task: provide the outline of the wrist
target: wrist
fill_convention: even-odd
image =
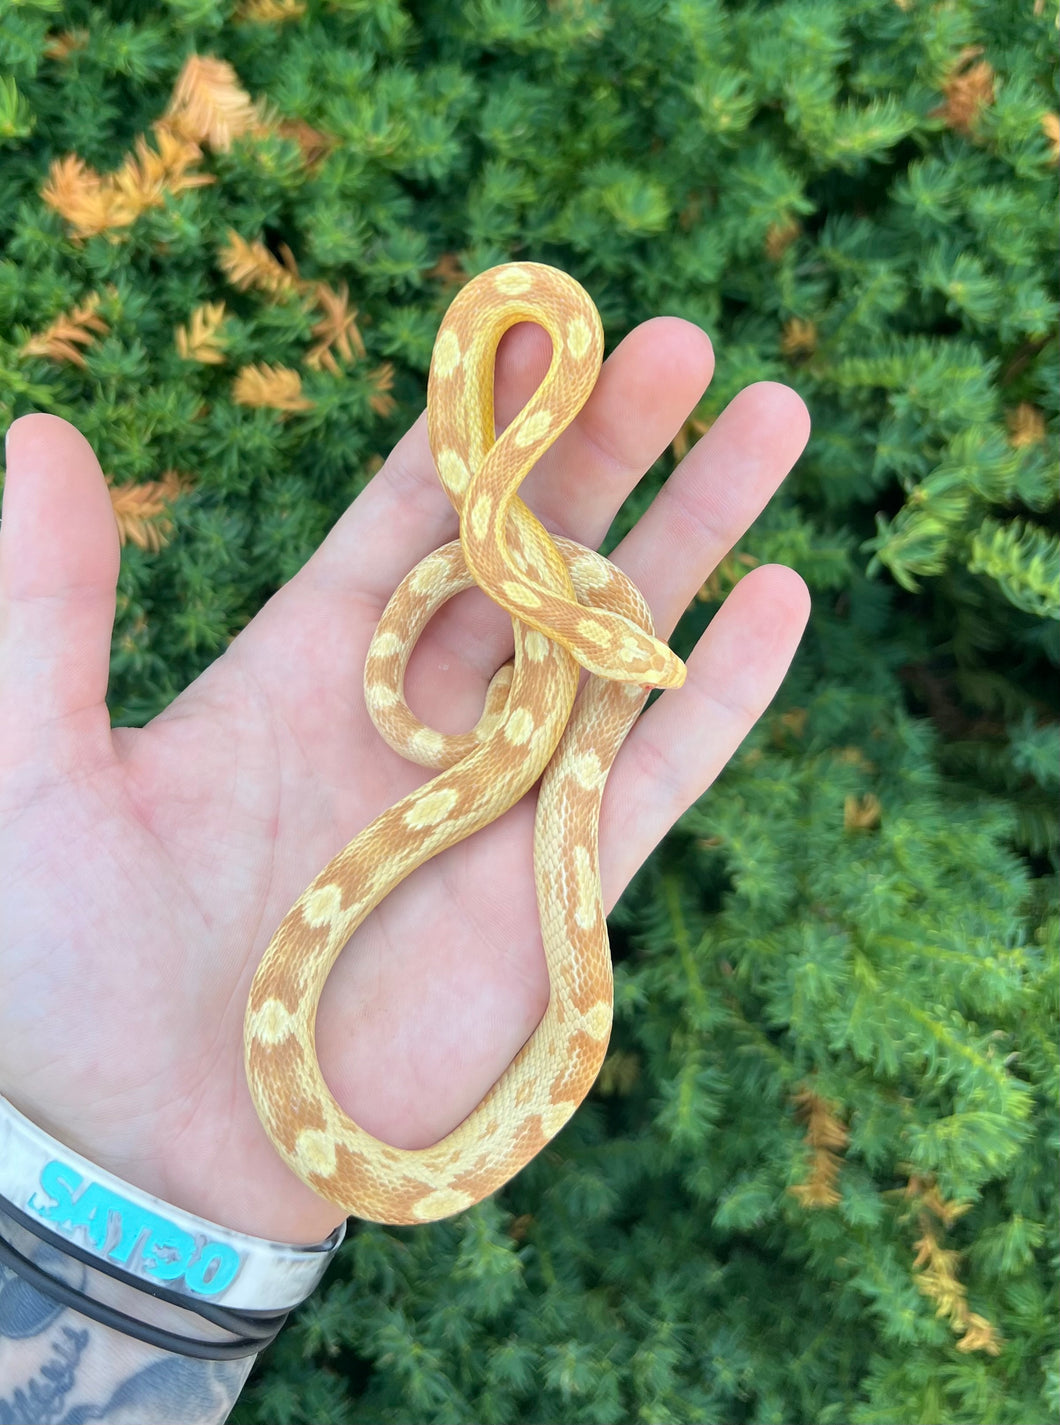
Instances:
[[[134,1135],[127,1126],[107,1127],[91,1114],[65,1114],[55,1111],[49,1103],[24,1092],[7,1089],[0,1080],[0,1103],[4,1102],[70,1153],[78,1155],[99,1169],[189,1212],[196,1210],[193,1204],[177,1200],[181,1194],[174,1191],[174,1185],[159,1156],[144,1153],[145,1136],[138,1131]],[[132,1142],[137,1143],[137,1152],[130,1151]]]
[[[213,1130],[210,1115],[196,1114],[187,1128],[171,1127],[165,1139],[159,1135],[158,1124],[173,1125],[174,1115],[165,1109],[146,1119],[142,1111],[130,1116],[97,1110],[76,1116],[55,1111],[56,1094],[43,1101],[21,1090],[8,1092],[0,1074],[0,1097],[69,1151],[80,1155],[94,1166],[179,1209],[244,1234],[271,1240],[312,1245],[329,1236],[344,1218],[342,1213],[296,1178],[276,1154],[247,1103],[246,1123],[234,1120]]]
[[[200,1316],[237,1339],[220,1348],[231,1354],[245,1353],[235,1347],[261,1349],[261,1333],[254,1318],[269,1317],[268,1327],[312,1292],[343,1235],[342,1227],[321,1243],[302,1247],[252,1237],[192,1215],[120,1179],[64,1146],[0,1097],[0,1241],[9,1243],[6,1264],[42,1291],[103,1322],[114,1318],[108,1301],[117,1283],[136,1294]],[[92,1282],[76,1306],[69,1286],[12,1248],[13,1228],[28,1230],[40,1243],[86,1270]],[[182,1338],[188,1354],[220,1356],[209,1340]],[[137,1330],[127,1311],[119,1327],[143,1340],[157,1339],[159,1332]],[[140,1303],[139,1324],[157,1308]]]

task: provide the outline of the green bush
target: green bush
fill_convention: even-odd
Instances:
[[[686,444],[750,380],[786,379],[810,404],[816,432],[795,477],[685,617],[675,643],[689,647],[732,582],[758,559],[794,563],[815,592],[815,619],[783,693],[716,789],[685,817],[614,916],[617,1032],[598,1090],[554,1145],[493,1202],[429,1229],[357,1228],[326,1285],[261,1363],[233,1418],[245,1422],[821,1422],[1033,1425],[1056,1417],[1057,828],[1056,625],[1058,606],[1055,14],[1016,0],[453,0],[166,0],[150,9],[127,0],[0,0],[0,401],[5,419],[38,408],[75,420],[99,450],[126,540],[111,681],[115,720],[140,723],[165,706],[302,562],[421,406],[433,333],[460,277],[512,256],[551,262],[573,272],[599,303],[610,341],[659,311],[698,321],[716,340],[719,375],[681,440]],[[616,539],[666,476],[669,460],[650,474],[611,535]]]

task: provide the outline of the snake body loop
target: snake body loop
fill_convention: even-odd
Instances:
[[[599,374],[603,343],[598,313],[583,289],[565,273],[523,262],[496,268],[470,281],[450,306],[435,342],[428,388],[428,434],[439,477],[460,518],[460,540],[429,555],[398,585],[369,647],[364,680],[367,708],[386,742],[411,760],[440,771],[362,830],[318,875],[280,923],[254,977],[245,1020],[245,1072],[258,1115],[279,1153],[302,1181],[352,1215],[384,1223],[423,1223],[457,1212],[499,1188],[561,1128],[590,1089],[605,1053],[611,1027],[612,978],[598,867],[597,830],[605,778],[652,686],[679,686],[686,670],[655,635],[640,591],[605,558],[569,540],[550,536],[516,493],[520,482],[586,402]],[[551,990],[548,1007],[535,1032],[478,1106],[450,1133],[426,1150],[399,1150],[369,1135],[346,1115],[325,1084],[314,1047],[317,1005],[330,969],[355,929],[396,885],[426,860],[484,827],[525,795],[542,775],[534,833],[534,872]],[[515,658],[491,683],[482,717],[473,732],[452,737],[423,726],[404,702],[403,679],[412,646],[435,612],[452,596],[476,583],[513,617]],[[496,349],[505,331],[524,320],[544,326],[554,345],[549,370],[533,397],[499,437],[494,435],[493,384]],[[576,699],[580,665],[594,675]]]

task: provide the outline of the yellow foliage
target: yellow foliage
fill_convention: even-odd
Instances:
[[[163,472],[160,480],[116,486],[108,479],[111,500],[122,545],[132,543],[149,552],[157,552],[165,543],[173,527],[169,515],[169,506],[187,486],[187,482],[174,470]]]
[[[87,29],[82,28],[60,32],[51,36],[44,47],[44,53],[48,58],[61,62],[65,61],[71,53],[82,50],[87,47],[89,40],[89,33]]]
[[[602,1095],[628,1095],[636,1085],[641,1073],[641,1062],[638,1054],[617,1050],[608,1054],[604,1061],[596,1087]]]
[[[252,21],[262,23],[275,23],[299,18],[305,13],[306,7],[304,0],[243,0],[236,13],[236,19],[243,21]]]
[[[433,268],[426,274],[431,278],[439,281],[443,288],[458,288],[462,286],[469,280],[468,275],[458,255],[452,252],[448,252],[443,254]]]
[[[177,326],[175,336],[175,341],[178,352],[183,359],[196,361],[205,364],[222,364],[224,360],[222,328],[226,304],[220,302],[203,304],[193,310],[187,326]]]
[[[103,335],[110,331],[106,321],[96,313],[101,297],[92,293],[85,301],[67,314],[61,314],[45,330],[29,339],[21,349],[21,355],[45,357],[55,361],[69,361],[81,367],[87,365],[79,347],[86,347],[92,344],[98,335]]]
[[[396,401],[389,393],[392,388],[394,379],[394,369],[392,363],[385,362],[370,374],[374,393],[369,402],[371,409],[379,415],[384,417],[390,415],[396,407]]]
[[[192,54],[186,61],[178,77],[165,117],[177,132],[198,143],[204,143],[216,151],[228,151],[234,139],[248,133],[260,133],[268,130],[260,111],[240,85],[234,69],[225,60]]]
[[[1008,412],[1006,416],[1010,443],[1015,449],[1042,443],[1045,438],[1045,421],[1042,412],[1031,404],[1023,402]]]
[[[879,825],[881,817],[881,803],[873,793],[867,793],[859,798],[853,795],[846,796],[844,803],[844,829],[848,831],[872,829]]]
[[[53,161],[41,191],[43,200],[66,220],[78,237],[87,237],[124,224],[126,220],[119,212],[119,199],[112,183],[104,178],[77,156],[72,154]]]
[[[202,155],[198,145],[177,133],[162,120],[152,130],[155,148],[142,135],[136,140],[135,153],[127,156],[116,172],[102,176],[74,154],[53,161],[42,189],[42,198],[65,219],[80,239],[133,224],[146,209],[161,206],[167,193],[175,193],[214,182],[213,176],[191,171]]]
[[[332,140],[300,121],[284,124],[271,121],[243,89],[232,66],[219,58],[192,54],[179,74],[165,114],[151,127],[152,143],[144,135],[136,139],[135,149],[114,173],[101,175],[72,153],[54,161],[42,189],[42,198],[68,221],[77,237],[84,238],[131,225],[145,210],[162,205],[165,196],[214,182],[214,176],[194,171],[205,147],[225,152],[238,136],[283,131],[298,142],[308,163],[316,162],[331,146]],[[50,42],[48,53],[61,60],[86,42],[82,31],[60,33]],[[279,8],[288,19],[295,11],[281,0]]]
[[[301,150],[306,166],[311,168],[322,160],[335,145],[336,139],[314,128],[302,119],[297,119],[279,120],[275,126],[276,132],[285,137],[293,139]]]
[[[1060,159],[1060,115],[1050,112],[1043,115],[1041,119],[1041,126],[1050,144],[1050,157],[1054,162]]]
[[[765,243],[766,255],[773,261],[778,261],[786,250],[798,237],[802,231],[801,226],[796,220],[791,220],[785,223],[772,225],[767,232]]]
[[[836,1106],[807,1088],[793,1096],[799,1115],[806,1123],[805,1139],[810,1152],[810,1175],[804,1183],[791,1186],[788,1190],[805,1208],[833,1207],[841,1201],[836,1185],[842,1165],[841,1155],[847,1146],[848,1136],[846,1127],[836,1115]]]
[[[786,357],[804,354],[811,354],[817,349],[817,328],[812,321],[793,317],[784,325],[781,341],[781,351]]]
[[[940,1228],[943,1232],[968,1210],[970,1204],[945,1202],[931,1179],[912,1175],[904,1195],[916,1203],[921,1234],[914,1245],[916,1250],[912,1264],[918,1289],[934,1302],[938,1316],[947,1320],[960,1338],[955,1344],[962,1353],[978,1349],[996,1357],[1002,1350],[1002,1339],[991,1322],[968,1308],[966,1289],[957,1274],[961,1256],[959,1252],[942,1246]]]
[[[989,62],[977,59],[982,53],[981,46],[965,48],[960,54],[955,66],[942,85],[945,103],[934,111],[934,116],[943,118],[949,127],[965,135],[970,135],[980,110],[994,102],[994,72]]]
[[[287,413],[312,409],[313,402],[301,394],[301,378],[298,372],[289,368],[260,363],[241,368],[233,387],[233,398],[239,404],[254,407],[267,407]]]
[[[307,355],[306,364],[312,369],[325,368],[334,374],[338,373],[339,368],[332,349],[336,348],[344,361],[351,362],[355,354],[362,359],[366,353],[364,343],[356,323],[357,308],[350,309],[348,303],[348,289],[345,283],[337,293],[325,283],[318,283],[315,289],[314,304],[324,313],[321,319],[312,329],[312,334],[317,340]]]
[[[220,265],[231,283],[239,290],[257,289],[273,295],[295,292],[302,288],[295,259],[287,246],[282,247],[283,262],[279,261],[261,241],[247,242],[233,230],[229,230],[227,246],[220,253]]]

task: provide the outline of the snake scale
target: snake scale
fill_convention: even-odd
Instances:
[[[648,607],[636,587],[604,557],[570,540],[551,536],[517,494],[521,480],[584,406],[600,372],[604,339],[598,312],[585,291],[566,273],[535,263],[510,263],[483,273],[465,284],[443,319],[433,350],[428,387],[428,436],[439,478],[459,517],[459,539],[424,558],[401,582],[382,615],[366,656],[365,695],[370,715],[389,746],[438,774],[376,818],[325,866],[282,920],[254,977],[245,1019],[245,1071],[255,1107],[274,1146],[292,1170],[318,1194],[364,1220],[407,1224],[431,1221],[462,1210],[501,1187],[563,1126],[593,1084],[607,1047],[612,1017],[612,978],[598,863],[598,820],[606,776],[652,687],[677,687],[685,680],[685,666],[653,633]],[[431,857],[487,825],[528,793],[540,777],[534,836],[534,872],[551,996],[543,1018],[514,1060],[467,1118],[432,1147],[405,1151],[375,1139],[347,1116],[327,1088],[315,1051],[316,1006],[333,964],[358,925],[402,879]],[[515,653],[489,686],[480,723],[463,735],[444,735],[420,723],[404,701],[404,673],[415,642],[441,604],[476,583],[513,618]],[[549,370],[528,403],[498,437],[494,428],[493,385],[497,347],[506,330],[523,321],[541,325],[553,342]],[[592,674],[578,697],[580,667]]]

